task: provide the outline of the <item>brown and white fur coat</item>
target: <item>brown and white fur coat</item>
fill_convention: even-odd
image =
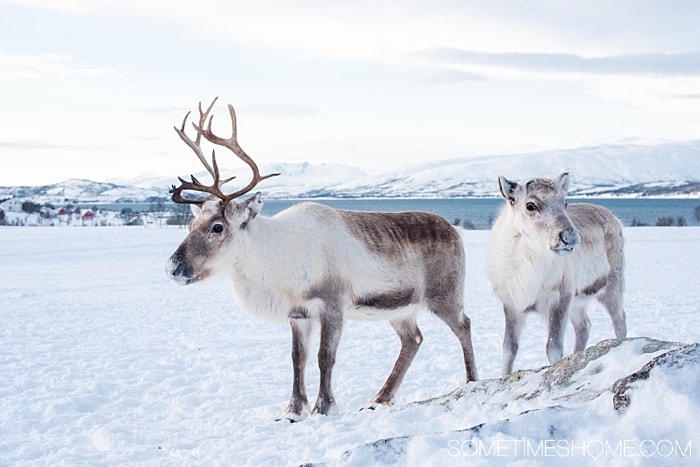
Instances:
[[[623,307],[624,272],[624,243],[622,227],[618,219],[605,208],[591,204],[567,204],[565,199],[569,183],[568,172],[555,179],[536,178],[521,184],[499,177],[500,192],[507,201],[493,225],[488,251],[488,274],[494,291],[502,302],[505,315],[505,329],[502,372],[504,376],[512,372],[519,345],[519,339],[528,313],[535,312],[544,315],[548,324],[548,339],[545,351],[551,364],[563,357],[563,337],[567,321],[571,321],[576,335],[574,352],[585,349],[591,324],[585,309],[590,300],[596,299],[604,306],[611,318],[616,337],[623,340],[626,335],[626,319]]]
[[[201,208],[194,206],[196,216],[190,227],[190,233],[168,261],[167,271],[171,278],[184,284],[192,283],[215,274],[229,276],[242,309],[270,321],[289,321],[292,331],[292,354],[294,377],[291,399],[282,418],[298,420],[310,414],[304,378],[311,334],[316,324],[320,324],[320,342],[318,354],[320,385],[318,397],[310,413],[327,414],[336,406],[330,381],[339,340],[346,319],[389,320],[401,341],[400,353],[388,380],[368,405],[390,404],[423,339],[416,323],[417,311],[427,308],[446,323],[460,340],[468,382],[477,378],[471,339],[470,321],[463,311],[465,260],[463,246],[458,231],[441,217],[423,212],[386,213],[341,211],[315,203],[300,203],[272,217],[258,216],[263,204],[259,193],[241,203],[232,201],[224,206],[217,200],[206,201]]]

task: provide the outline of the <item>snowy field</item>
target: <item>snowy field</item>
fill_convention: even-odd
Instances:
[[[446,394],[464,385],[464,369],[457,340],[442,322],[426,313],[418,318],[425,340],[391,408],[359,411],[385,381],[400,345],[388,322],[349,322],[345,328],[333,377],[339,413],[293,424],[275,421],[287,404],[292,382],[289,328],[258,322],[237,308],[226,281],[217,279],[185,288],[166,278],[163,264],[187,232],[179,229],[6,227],[0,231],[0,465],[298,465],[306,462],[363,465],[397,461],[409,465],[487,465],[521,460],[521,465],[592,465],[590,449],[563,460],[540,451],[525,457],[515,452],[467,452],[454,431],[493,421],[481,440],[535,440],[561,433],[571,442],[632,440],[678,441],[685,457],[677,456],[672,443],[655,456],[613,457],[607,465],[700,465],[700,381],[696,369],[675,385],[650,386],[623,416],[613,413],[608,396],[588,402],[581,408],[522,416],[506,429],[496,423],[514,414],[462,398],[451,410],[437,404],[412,404]],[[626,228],[628,335],[689,343],[700,342],[700,228]],[[465,231],[463,235],[468,259],[466,301],[480,378],[489,379],[499,377],[503,320],[500,306],[490,291],[485,272],[486,231]],[[532,316],[524,333],[516,369],[546,366],[544,325]],[[609,320],[601,309],[590,311],[593,326],[589,346],[613,336]],[[617,351],[632,372],[640,367],[632,344]],[[356,450],[370,442],[404,436],[407,441],[378,448]],[[312,361],[308,371],[309,397],[315,399],[318,371]],[[566,350],[570,353],[574,333],[568,328]]]

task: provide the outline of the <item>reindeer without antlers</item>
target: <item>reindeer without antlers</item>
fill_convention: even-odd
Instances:
[[[569,185],[569,174],[565,172],[555,179],[535,178],[521,184],[499,177],[500,192],[507,201],[493,225],[488,251],[488,274],[496,294],[502,300],[505,317],[502,376],[511,373],[527,315],[533,312],[544,315],[548,324],[548,337],[546,352],[551,365],[563,357],[563,341],[567,320],[572,323],[576,335],[574,352],[583,351],[589,338],[590,324],[586,306],[594,299],[602,304],[610,316],[616,337],[623,340],[626,336],[626,316],[623,307],[624,272],[624,237],[621,223],[611,212],[602,207],[586,203],[567,204],[566,196]]]
[[[257,166],[237,143],[235,110],[228,106],[232,121],[232,137],[225,139],[212,134],[210,113],[213,103],[204,111],[199,106],[200,118],[195,141],[185,134],[186,115],[178,134],[196,154],[213,178],[213,185],[204,185],[193,177],[171,190],[174,202],[191,204],[195,215],[188,235],[167,262],[167,271],[171,278],[183,284],[190,284],[215,274],[222,274],[231,278],[235,295],[244,310],[271,321],[289,321],[292,332],[293,385],[291,399],[281,419],[300,420],[311,414],[328,414],[336,407],[330,379],[345,319],[388,320],[400,338],[401,348],[395,364],[384,385],[368,404],[368,408],[390,404],[423,339],[416,323],[418,309],[427,308],[447,324],[460,341],[468,381],[477,379],[471,339],[470,321],[463,311],[465,260],[461,239],[455,228],[440,216],[422,212],[385,213],[344,211],[309,202],[299,203],[271,217],[258,216],[262,207],[260,192],[240,203],[234,199],[252,190],[260,181],[278,174],[261,176]],[[222,193],[222,185],[230,180],[221,180],[214,153],[211,166],[201,152],[200,141],[202,136],[211,143],[228,148],[251,168],[254,177],[246,187],[228,195]],[[317,323],[321,325],[318,361],[320,371],[320,386],[316,402],[310,413],[305,384],[305,371],[311,335]],[[206,200],[184,198],[181,193],[186,190],[210,194]]]

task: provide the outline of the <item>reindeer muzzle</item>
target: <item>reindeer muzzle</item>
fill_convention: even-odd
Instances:
[[[580,237],[577,231],[573,228],[569,228],[559,232],[557,244],[551,249],[556,253],[560,255],[567,255],[572,253],[576,246],[578,246],[580,242]]]
[[[188,262],[181,259],[175,253],[166,263],[166,274],[173,280],[182,285],[188,285],[198,280],[198,278],[193,272]]]

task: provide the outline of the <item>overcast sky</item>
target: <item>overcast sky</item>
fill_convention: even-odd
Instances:
[[[224,135],[229,129],[227,102],[237,107],[239,142],[256,161],[329,162],[359,166],[372,173],[439,159],[613,143],[700,139],[700,1],[656,1],[634,0],[453,1],[327,0],[184,1],[114,0],[0,0],[0,185],[34,185],[52,183],[75,177],[99,180],[134,177],[144,173],[183,175],[201,170],[201,166],[173,130],[187,111],[218,96],[213,129]],[[231,167],[241,163],[219,150],[220,166]]]

